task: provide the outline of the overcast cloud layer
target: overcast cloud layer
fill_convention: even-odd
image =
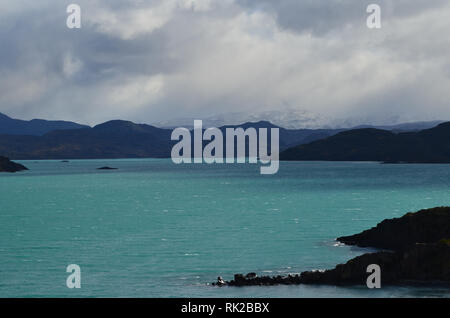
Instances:
[[[0,0],[0,111],[14,117],[29,119],[33,118],[64,119],[91,124],[118,118],[149,123],[177,117],[191,117],[238,111],[250,112],[291,108],[302,109],[331,116],[361,116],[376,119],[399,115],[400,121],[450,119],[450,2],[442,0],[385,0],[381,1],[343,0],[154,0],[150,1],[130,0],[97,0],[73,1],[82,7],[82,29],[66,28],[66,6],[72,2],[56,0]],[[366,6],[376,2],[382,7],[382,30],[371,30],[366,27]]]

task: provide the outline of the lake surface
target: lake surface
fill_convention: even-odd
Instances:
[[[236,273],[255,272],[268,275],[295,273],[307,270],[331,268],[368,250],[339,245],[333,240],[339,236],[353,234],[374,226],[385,218],[399,217],[411,211],[445,205],[450,206],[450,165],[383,165],[378,163],[282,162],[278,175],[265,176],[259,175],[259,165],[175,165],[169,160],[72,160],[67,163],[56,161],[20,161],[32,170],[27,172],[0,175],[0,297],[430,297],[450,297],[450,290],[445,288],[398,288],[384,287],[380,290],[370,290],[364,287],[298,286],[235,288],[218,288],[207,285],[220,275],[229,280]],[[82,289],[66,288],[66,266],[77,263],[81,268]],[[113,171],[95,170],[103,166],[118,167]]]

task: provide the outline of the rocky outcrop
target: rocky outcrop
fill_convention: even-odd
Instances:
[[[417,244],[399,252],[382,252],[366,254],[355,258],[344,264],[340,264],[334,269],[321,272],[305,272],[300,275],[300,283],[305,284],[357,285],[365,285],[369,275],[366,271],[368,266],[375,263],[381,267],[381,277],[383,284],[388,285],[443,284],[450,284],[450,245],[445,241],[440,242],[428,244]]]
[[[0,172],[11,172],[9,173],[16,172],[25,170],[29,170],[26,167],[20,164],[10,161],[9,158],[4,157],[0,156]]]
[[[355,245],[361,247],[371,247],[394,250],[398,250],[406,248],[415,243],[434,243],[442,239],[450,238],[450,207],[439,207],[431,209],[423,210],[415,213],[409,213],[402,217],[383,221],[373,228],[355,235],[340,237],[337,240],[348,245]]]
[[[249,276],[250,274],[245,275],[241,274],[234,275],[234,279],[228,282],[220,283],[222,282],[213,283],[214,286],[223,286],[225,285],[238,287],[251,286],[264,286],[285,285],[294,285],[301,284],[300,275],[276,276],[272,277],[268,276]]]
[[[322,271],[315,271],[303,272],[298,275],[279,276],[271,277],[267,276],[259,277],[253,272],[247,275],[235,274],[234,280],[214,285],[243,286],[284,285],[301,284],[346,285],[365,285],[368,277],[367,269],[369,265],[375,264],[381,267],[381,280],[384,285],[431,285],[442,284],[450,287],[450,207],[441,207],[408,214],[400,218],[383,221],[374,228],[355,235],[339,238],[337,240],[346,244],[387,249],[392,250],[365,254],[352,259],[346,263],[337,265],[334,269]]]
[[[119,168],[115,168],[104,166],[106,167],[102,167],[96,169],[98,170],[116,170]]]
[[[349,261],[345,264],[337,265],[334,269],[323,271],[314,271],[304,272],[299,275],[277,276],[272,277],[266,276],[261,277],[238,274],[234,275],[234,280],[216,285],[221,286],[225,285],[238,287],[247,286],[295,285],[302,284],[335,285],[339,286],[350,285],[365,285],[368,276],[367,269],[369,265],[374,264],[379,265],[382,271],[381,278],[384,285],[435,285],[439,284],[450,285],[450,241],[443,240],[437,243],[427,244],[417,244],[402,252],[382,252],[365,254]]]

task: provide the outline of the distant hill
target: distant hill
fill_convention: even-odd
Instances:
[[[384,125],[378,126],[366,125],[362,125],[350,128],[353,129],[372,128],[384,130],[388,130],[394,132],[407,132],[418,131],[432,128],[437,126],[440,124],[446,122],[444,121],[426,121],[422,122],[415,122],[405,123],[393,125]]]
[[[51,131],[55,130],[76,129],[87,128],[90,126],[81,125],[73,122],[63,121],[50,121],[38,119],[35,119],[28,121],[10,118],[4,114],[0,113],[0,134],[19,135],[31,135],[40,136],[45,134]]]
[[[256,129],[263,128],[279,128],[280,142],[280,150],[285,150],[291,147],[307,143],[334,135],[345,130],[341,129],[286,129],[282,127],[277,126],[268,121],[261,121],[257,122],[249,122],[239,125],[230,125],[219,127],[224,132],[226,128],[236,128],[240,127],[246,129],[252,127]],[[270,130],[269,132],[269,138],[270,136]],[[270,139],[268,142],[270,143]]]
[[[112,158],[166,157],[170,155],[171,145],[170,140],[171,130],[162,129],[147,125],[140,125],[125,121],[111,121],[91,128],[64,130],[56,130],[41,136],[11,135],[0,135],[0,154],[16,159],[89,159]]]
[[[403,162],[410,163],[450,163],[450,122],[438,125],[437,127],[416,132],[395,133],[390,131],[369,128],[344,131],[336,135],[320,140],[288,149],[280,154],[281,160],[303,161],[307,160],[340,161],[379,161],[393,163]]]

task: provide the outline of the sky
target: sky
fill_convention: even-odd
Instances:
[[[70,120],[92,125],[113,119],[124,119],[142,123],[149,123],[180,117],[210,116],[230,112],[254,112],[290,109],[304,110],[332,117],[363,117],[378,120],[396,115],[401,121],[450,120],[450,1],[444,0],[200,0],[38,0],[0,0],[0,111],[15,118],[28,119],[37,118]],[[368,29],[366,7],[373,2],[381,7],[381,29]],[[81,7],[81,29],[69,29],[66,24],[68,14],[65,9],[73,2]]]

